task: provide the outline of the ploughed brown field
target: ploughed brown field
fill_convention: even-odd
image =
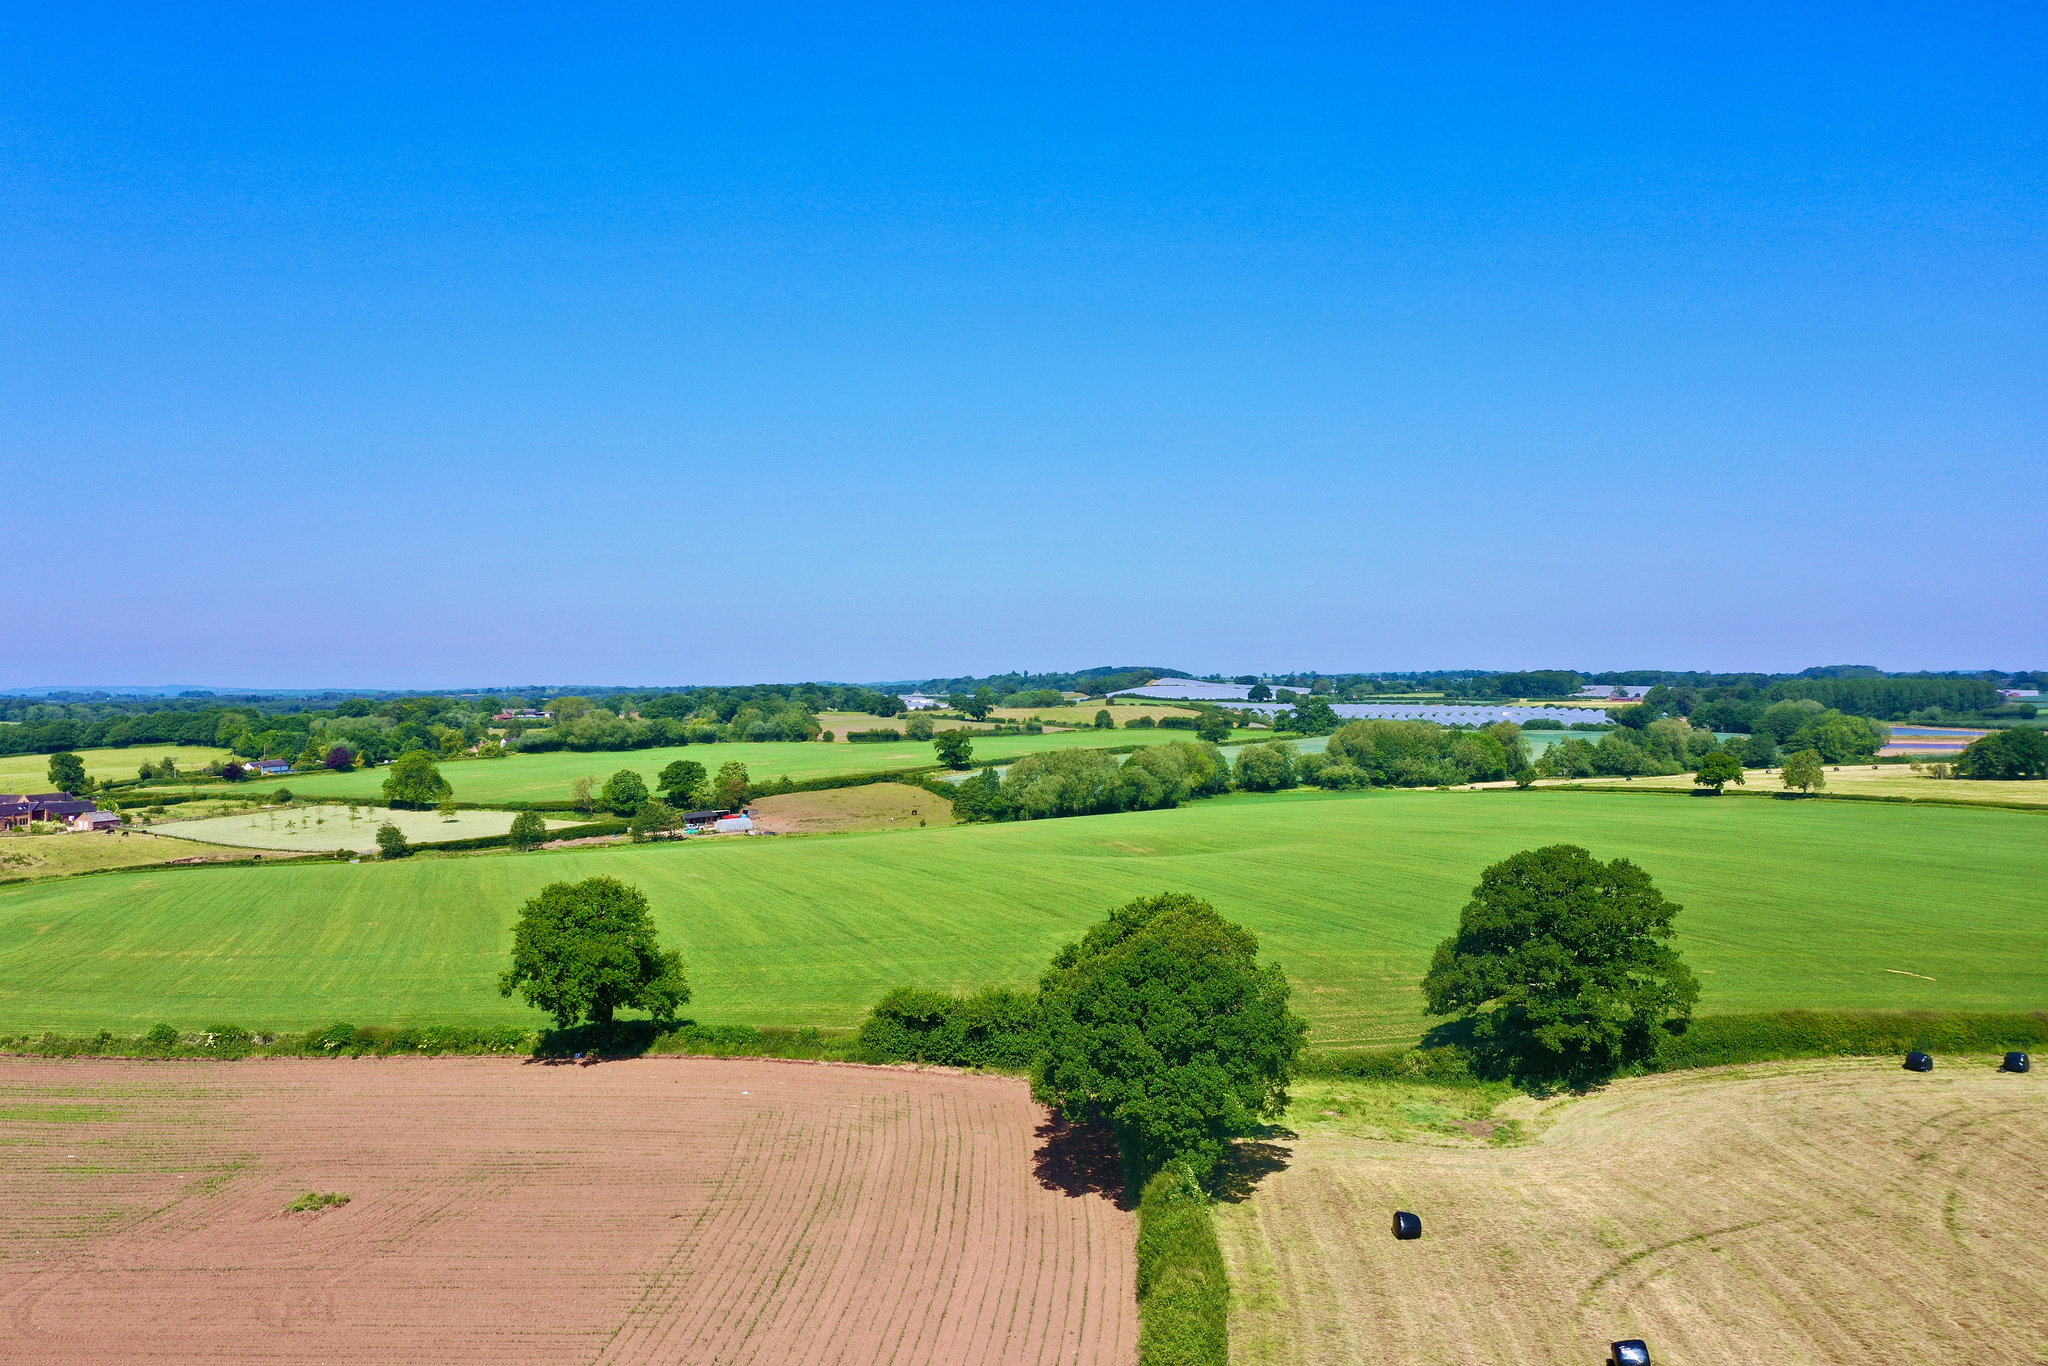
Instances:
[[[1125,1363],[1135,1359],[1133,1224],[1049,1138],[1045,1114],[1016,1080],[899,1070],[735,1060],[651,1059],[582,1067],[492,1059],[256,1061],[208,1064],[0,1059],[0,1362],[757,1363]],[[348,1203],[316,1212],[285,1212],[305,1192],[345,1194]]]
[[[1768,1362],[1911,1366],[1933,1362],[2048,1362],[2048,1076],[2000,1074],[1985,1059],[1941,1059],[1932,1075],[1905,1073],[1896,1062],[1838,1061],[1773,1065],[1630,1080],[1535,1115],[1536,1139],[1516,1148],[1438,1147],[1346,1137],[1335,1124],[1303,1123],[1247,1200],[1219,1205],[1220,1231],[1234,1286],[1232,1361],[1242,1363],[1487,1363],[1491,1366],[1596,1366],[1614,1339],[1643,1337],[1659,1366],[1748,1366]],[[1388,1226],[1397,1208],[1423,1217],[1421,1241],[1395,1242]]]

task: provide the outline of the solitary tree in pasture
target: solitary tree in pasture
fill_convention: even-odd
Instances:
[[[388,822],[381,825],[376,833],[375,839],[381,858],[389,860],[406,857],[411,851],[403,832],[394,824]]]
[[[1719,794],[1724,784],[1732,781],[1738,785],[1745,785],[1744,769],[1741,762],[1730,752],[1718,750],[1707,755],[1701,762],[1695,776],[1696,785]]]
[[[577,883],[552,882],[523,906],[515,928],[511,965],[500,978],[501,996],[519,992],[530,1005],[552,1014],[560,1027],[569,1028],[585,1018],[608,1027],[619,1008],[645,1009],[659,1021],[667,1021],[691,997],[679,953],[660,948],[646,899],[639,890],[616,879],[599,876]]]
[[[430,756],[422,749],[399,755],[382,785],[383,796],[395,807],[428,810],[452,795],[452,787],[440,773]]]
[[[693,760],[676,760],[664,767],[657,778],[657,785],[666,800],[676,807],[688,807],[695,803],[707,776],[703,765]]]
[[[605,783],[599,800],[602,806],[614,815],[631,816],[649,801],[648,789],[639,774],[629,769],[623,769],[614,773]]]
[[[451,797],[443,799],[437,806],[437,812],[444,821],[452,821],[456,819],[458,812],[458,805]]]
[[[83,762],[80,756],[71,752],[61,752],[52,755],[48,761],[47,776],[52,789],[76,794],[87,790],[88,782]]]
[[[1257,938],[1222,917],[1207,903],[1183,893],[1166,893],[1126,903],[1057,954],[1041,982],[1042,1052],[1033,1071],[1034,1093],[1071,1119],[1100,1118],[1115,1127],[1139,1183],[1168,1162],[1183,1162],[1197,1179],[1210,1180],[1233,1138],[1253,1132],[1259,1122],[1285,1112],[1289,1074],[1306,1038],[1306,1025],[1288,1009],[1289,987],[1279,966],[1257,964]]]
[[[1247,695],[1247,700],[1253,702],[1264,702],[1272,700],[1273,694],[1271,688],[1262,682],[1252,685]]]
[[[1115,724],[1112,714],[1106,709],[1099,709],[1095,715],[1093,723],[1096,729],[1113,729]]]
[[[1201,739],[1213,744],[1221,743],[1228,739],[1233,728],[1231,719],[1222,709],[1214,709],[1205,713],[1200,722],[1197,733]]]
[[[1440,944],[1422,984],[1430,1015],[1462,1017],[1471,1027],[1473,1045],[1485,1066],[1538,1081],[1596,1081],[1655,1053],[1657,1027],[1668,1019],[1689,1017],[1700,988],[1669,942],[1678,906],[1665,900],[1644,871],[1624,858],[1603,864],[1577,846],[1556,845],[1519,853],[1486,869],[1460,917],[1458,932]]]
[[[971,765],[972,755],[971,733],[965,730],[953,730],[937,734],[934,738],[935,753],[939,761],[956,770],[966,769]]]
[[[713,796],[721,809],[736,810],[744,806],[752,791],[751,779],[746,764],[732,760],[722,765],[717,774],[714,784]]]
[[[1804,793],[1827,786],[1821,754],[1817,750],[1805,749],[1793,754],[1785,759],[1781,772],[1783,786],[1787,789],[1796,788]]]
[[[536,812],[529,811],[520,813],[514,818],[509,831],[510,841],[515,848],[529,850],[544,842],[547,834],[545,820]]]

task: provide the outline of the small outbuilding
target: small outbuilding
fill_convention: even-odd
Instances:
[[[116,812],[95,809],[74,815],[68,823],[73,831],[85,832],[116,830],[122,823],[122,817]]]

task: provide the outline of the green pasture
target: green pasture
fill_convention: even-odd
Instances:
[[[1702,976],[1705,1012],[1819,1008],[2037,1009],[2048,1005],[2048,817],[2021,812],[1814,802],[1741,801],[1538,791],[1238,795],[1162,812],[859,835],[759,838],[418,860],[108,874],[0,889],[0,1030],[139,1030],[160,1019],[195,1028],[222,1021],[267,1028],[526,1021],[535,1017],[494,992],[518,905],[545,882],[607,872],[644,888],[666,935],[684,951],[697,995],[689,1012],[702,1022],[850,1026],[886,988],[908,983],[960,990],[991,982],[1028,986],[1052,952],[1111,905],[1140,893],[1186,888],[1252,928],[1298,986],[1298,1004],[1322,1046],[1412,1039],[1423,1025],[1415,983],[1485,865],[1519,849],[1565,840],[1640,862],[1683,906],[1681,947]]]
[[[232,757],[230,750],[215,747],[168,744],[152,746],[77,750],[89,777],[97,781],[110,779],[133,780],[144,762],[153,763],[166,756],[173,757],[181,769],[196,773],[209,763],[223,761]],[[0,756],[0,792],[13,793],[48,792],[49,754]]]
[[[797,781],[931,765],[937,762],[932,742],[824,743],[780,742],[695,745],[627,751],[514,754],[495,759],[450,760],[440,765],[458,800],[481,803],[568,800],[575,779],[588,775],[601,781],[622,768],[641,774],[652,788],[657,773],[676,759],[693,759],[713,775],[725,762],[743,762],[757,785],[785,776]],[[1184,731],[1078,732],[974,738],[975,757],[1017,757],[1042,750],[1083,746],[1144,744],[1191,736]],[[311,773],[242,784],[238,790],[261,792],[287,786],[295,797],[319,800],[380,797],[388,768]]]

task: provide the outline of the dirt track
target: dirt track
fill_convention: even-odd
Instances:
[[[1895,1061],[1792,1064],[1634,1080],[1563,1108],[1554,1127],[1527,1148],[1459,1150],[1355,1139],[1305,1126],[1285,1161],[1244,1203],[1222,1206],[1221,1231],[1234,1282],[1233,1361],[1243,1363],[1487,1363],[1491,1366],[1595,1366],[1614,1338],[1645,1337],[1659,1366],[1751,1366],[1764,1362],[1913,1366],[1952,1361],[2046,1362],[2048,1349],[2048,1076],[1999,1074],[1981,1061],[1944,1060],[1931,1076],[1903,1072]],[[1387,1225],[1396,1207],[1423,1215],[1423,1241],[1394,1242]]]
[[[1136,1357],[1131,1217],[1046,1164],[1042,1112],[1014,1080],[752,1061],[650,1060],[582,1068],[484,1060],[349,1060],[196,1065],[0,1060],[0,1361],[726,1363],[1127,1363]],[[282,1212],[306,1190],[348,1194],[350,1204],[315,1215]]]

